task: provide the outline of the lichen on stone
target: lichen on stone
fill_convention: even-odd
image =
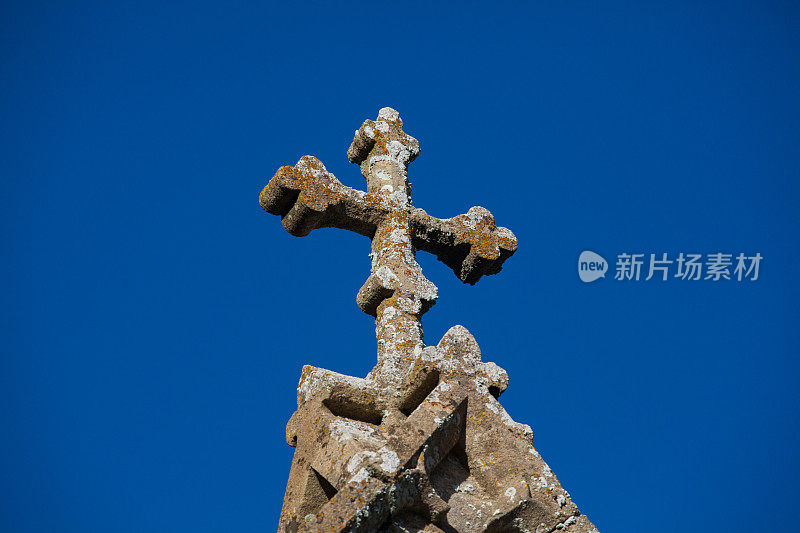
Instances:
[[[259,195],[262,209],[280,217],[284,228],[294,236],[305,236],[315,229],[329,227],[349,230],[370,238],[370,273],[355,297],[359,308],[376,318],[377,365],[362,379],[307,365],[303,368],[297,392],[297,409],[287,425],[286,438],[295,451],[279,525],[280,531],[350,532],[455,531],[462,533],[518,531],[590,533],[597,530],[579,511],[532,444],[532,428],[514,421],[497,399],[508,386],[508,373],[493,362],[483,362],[480,347],[464,326],[452,326],[436,345],[426,346],[420,318],[435,304],[439,293],[415,259],[418,251],[432,253],[466,283],[473,284],[484,276],[498,273],[517,248],[517,239],[509,229],[497,226],[490,210],[475,206],[455,217],[439,219],[412,205],[408,166],[420,154],[419,141],[403,131],[403,122],[395,109],[381,108],[376,120],[365,120],[356,132],[347,154],[366,179],[366,191],[346,187],[314,156],[304,156],[294,165],[280,168]]]

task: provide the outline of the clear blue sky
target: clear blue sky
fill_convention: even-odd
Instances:
[[[432,345],[454,323],[470,328],[488,359],[507,369],[512,382],[501,400],[513,418],[534,427],[536,445],[579,505],[604,532],[800,530],[791,512],[797,507],[800,460],[799,330],[800,10],[797,3],[692,2],[556,3],[373,3],[285,5],[140,2],[5,2],[0,20],[0,172],[2,176],[2,367],[0,373],[0,530],[17,532],[266,531],[275,529],[292,454],[283,437],[303,363],[363,377],[375,362],[374,325],[355,305],[355,293],[368,275],[368,240],[340,230],[322,230],[302,239],[292,237],[257,205],[258,193],[278,167],[315,154],[347,185],[362,188],[364,180],[344,154],[355,129],[385,105],[398,109],[423,151],[410,168],[415,204],[443,218],[482,204],[517,235],[521,246],[502,273],[467,287],[432,257],[419,254],[426,274],[440,289],[440,301],[425,317],[426,340]],[[580,282],[575,262],[586,248],[613,260],[617,253],[760,252],[764,259],[756,282]]]

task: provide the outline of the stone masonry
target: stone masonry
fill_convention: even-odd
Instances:
[[[366,192],[343,186],[315,157],[305,156],[294,166],[281,167],[260,194],[260,205],[269,213],[279,215],[287,232],[303,237],[316,228],[333,227],[354,231],[371,239],[371,273],[356,295],[359,308],[376,318],[377,364],[364,379],[305,365],[297,392],[298,408],[287,424],[286,440],[295,450],[279,524],[279,532],[546,532],[559,531],[587,533],[598,531],[579,510],[532,444],[532,429],[511,419],[497,399],[508,386],[507,372],[492,362],[483,362],[475,338],[462,326],[453,326],[435,346],[424,345],[420,318],[437,300],[437,287],[425,277],[414,255],[419,250],[433,253],[465,283],[474,284],[484,275],[497,273],[517,248],[517,239],[509,229],[497,226],[491,213],[482,207],[471,207],[466,214],[447,219],[438,219],[411,205],[407,167],[419,154],[419,142],[404,132],[398,111],[383,107],[375,120],[366,120],[356,132],[347,154],[350,161],[359,165],[367,183]]]

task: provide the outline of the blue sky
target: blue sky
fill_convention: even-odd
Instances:
[[[384,106],[396,107],[423,150],[410,169],[415,205],[443,218],[482,204],[517,235],[521,246],[500,274],[466,286],[433,257],[418,254],[427,276],[439,286],[440,300],[424,319],[427,342],[433,345],[450,326],[461,323],[475,335],[486,359],[506,368],[512,381],[501,401],[514,419],[533,426],[536,446],[581,508],[605,532],[797,530],[787,512],[797,507],[800,445],[798,230],[800,111],[800,11],[796,3],[691,2],[545,3],[318,3],[285,5],[139,2],[5,3],[0,24],[3,285],[0,409],[0,524],[5,531],[261,531],[275,529],[292,454],[283,437],[303,363],[363,377],[375,362],[374,324],[355,304],[355,294],[369,273],[368,240],[341,230],[321,230],[298,240],[258,207],[257,194],[278,167],[315,154],[345,184],[363,189],[365,181],[344,154],[355,129]],[[762,253],[758,281],[579,281],[576,257],[588,248],[613,261],[618,253]]]

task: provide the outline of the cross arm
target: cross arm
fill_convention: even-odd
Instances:
[[[387,210],[384,200],[374,195],[345,186],[331,173],[325,167],[320,160],[312,156],[303,156],[296,165],[281,167],[260,194],[259,201],[265,211],[280,216],[284,228],[294,236],[306,236],[314,229],[324,227],[333,227],[347,229],[371,238],[375,232],[378,222],[384,218]]]
[[[503,262],[516,251],[518,244],[516,237],[508,228],[496,226],[493,215],[486,209],[481,207],[471,207],[467,213],[448,219],[441,219],[428,215],[423,209],[415,208],[411,211],[410,224],[412,239],[415,248],[434,254],[441,261],[451,268],[459,279],[466,283],[474,284],[484,275],[496,274],[501,270]]]

